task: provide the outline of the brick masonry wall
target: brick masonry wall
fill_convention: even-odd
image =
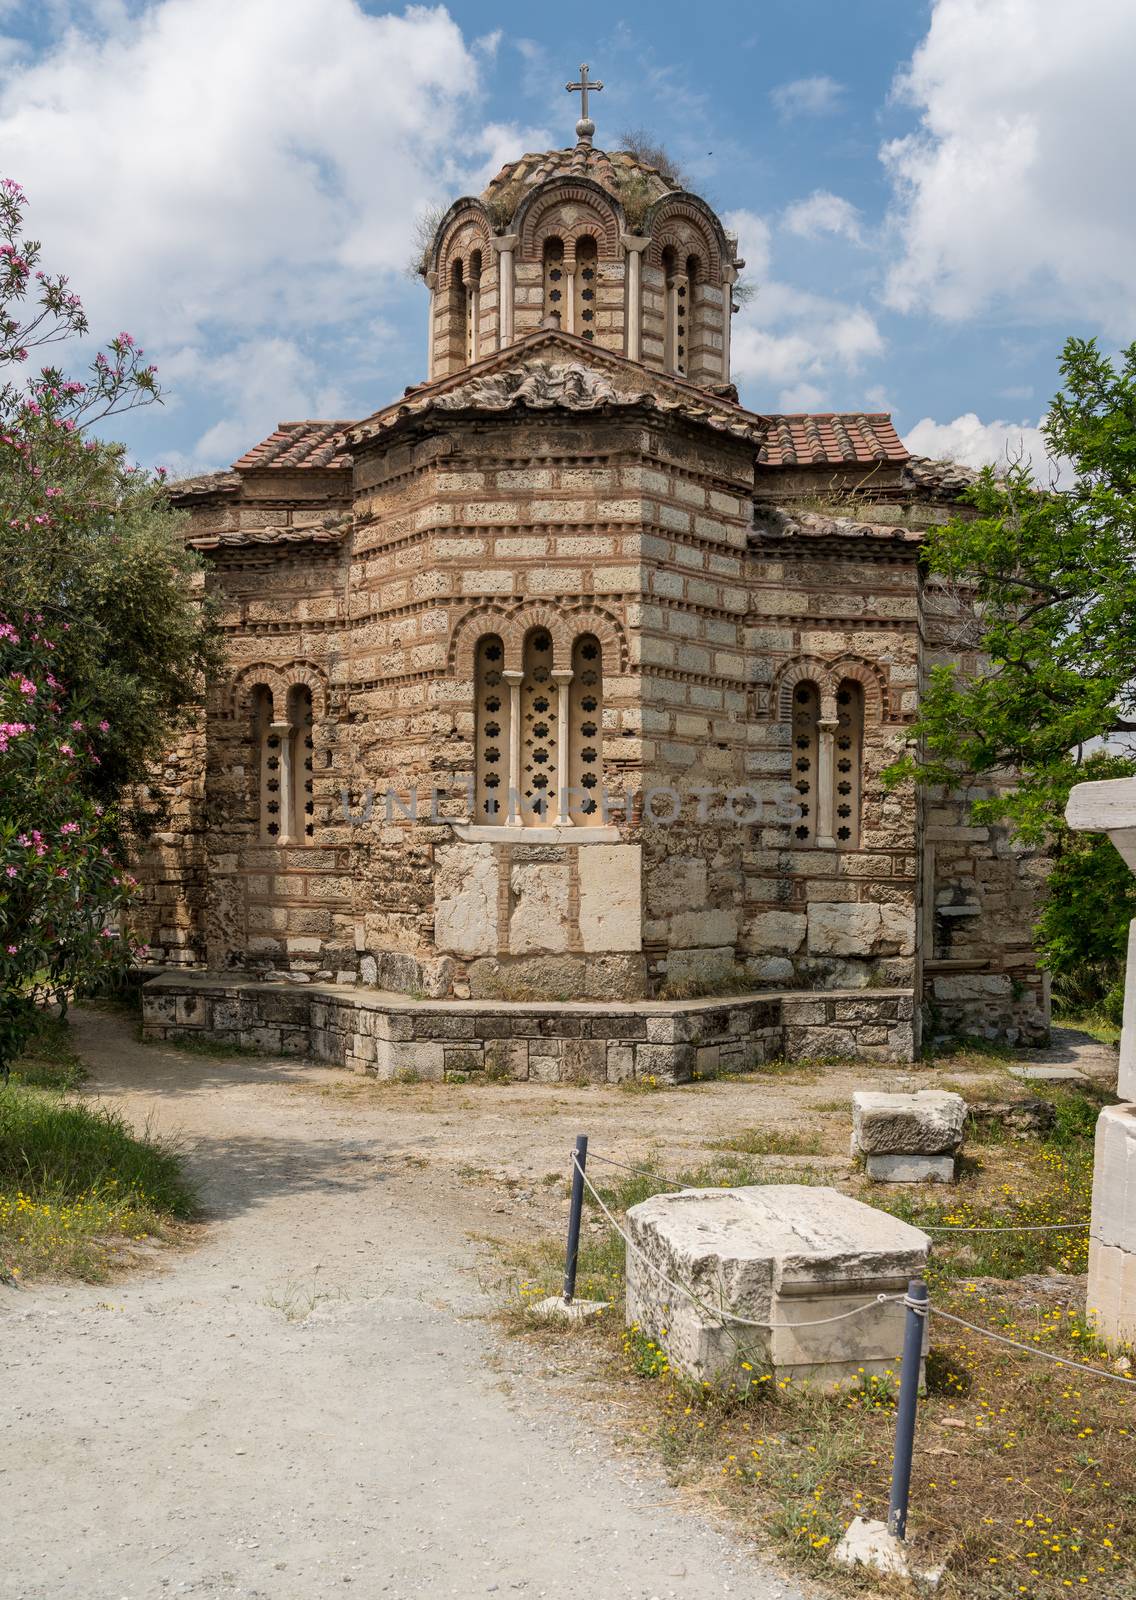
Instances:
[[[221,603],[231,673],[210,691],[206,721],[173,752],[160,777],[174,810],[142,862],[146,900],[139,919],[158,958],[215,969],[285,969],[322,981],[341,976],[438,997],[578,996],[613,1001],[719,983],[824,991],[928,988],[936,1026],[1033,1038],[1043,1023],[1046,996],[1029,947],[1029,923],[1044,865],[966,821],[962,799],[887,792],[880,775],[908,740],[921,670],[959,648],[921,586],[909,506],[872,506],[896,535],[771,538],[760,511],[773,474],[757,468],[751,442],[652,411],[437,414],[380,436],[358,451],[350,498],[344,472],[260,470],[195,514],[199,531],[303,530],[352,505],[355,523],[339,539],[222,545],[212,553],[209,586]],[[593,631],[604,649],[603,779],[608,792],[632,797],[599,844],[462,839],[442,817],[409,819],[383,795],[440,792],[440,814],[463,818],[474,757],[473,652],[478,634],[541,621],[566,637]],[[862,824],[858,849],[801,848],[786,817],[736,826],[718,817],[726,791],[745,786],[772,801],[791,778],[790,732],[779,691],[786,670],[806,666],[858,677],[866,689]],[[250,689],[258,681],[305,682],[313,693],[314,842],[289,848],[262,843]],[[678,822],[653,821],[642,798],[651,789],[678,793]],[[833,1028],[833,1050],[846,1048],[844,1020],[828,1013],[808,1028]],[[856,1032],[857,1047],[897,1046]]]

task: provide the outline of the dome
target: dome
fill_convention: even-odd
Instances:
[[[680,191],[681,185],[669,179],[657,168],[647,164],[630,152],[622,150],[607,152],[582,141],[574,146],[559,150],[526,154],[506,164],[485,188],[480,197],[498,229],[505,229],[528,192],[550,179],[586,178],[598,184],[620,202],[629,222],[635,225],[642,220],[650,206],[667,194]]]

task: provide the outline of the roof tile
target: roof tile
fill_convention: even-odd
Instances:
[[[233,465],[234,470],[241,472],[266,468],[288,470],[303,468],[318,468],[345,469],[351,467],[351,456],[343,451],[346,430],[355,425],[352,421],[305,420],[296,422],[282,422],[268,438],[238,459]]]
[[[813,466],[906,461],[909,455],[897,434],[889,414],[884,413],[769,414],[765,419],[767,431],[759,456],[759,464],[770,467]]]

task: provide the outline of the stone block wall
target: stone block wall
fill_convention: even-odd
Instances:
[[[669,1083],[751,1069],[779,1057],[908,1060],[911,1054],[911,994],[881,992],[872,996],[832,994],[819,1001],[799,994],[676,1003],[536,1004],[467,1001],[421,1002],[343,986],[266,984],[221,975],[184,975],[155,978],[143,990],[144,1036],[171,1040],[205,1036],[276,1054],[313,1057],[381,1078],[413,1075],[428,1081],[484,1075],[534,1082],[620,1082],[634,1078]]]

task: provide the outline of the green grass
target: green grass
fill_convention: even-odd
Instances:
[[[799,1134],[771,1129],[750,1128],[741,1130],[734,1136],[714,1142],[710,1148],[757,1156],[809,1156],[821,1154],[823,1150],[823,1142],[819,1134]]]
[[[1115,1046],[1119,1044],[1121,1030],[1120,1025],[1099,1011],[1083,1013],[1068,1013],[1054,1014],[1052,1021],[1055,1026],[1074,1029],[1087,1033],[1102,1043]]]
[[[104,1277],[129,1244],[164,1235],[174,1222],[193,1216],[196,1203],[177,1151],[166,1141],[135,1132],[116,1111],[74,1098],[74,1090],[85,1074],[62,1024],[46,1022],[29,1051],[14,1066],[9,1087],[0,1090],[0,1273],[9,1278],[52,1276]]]

